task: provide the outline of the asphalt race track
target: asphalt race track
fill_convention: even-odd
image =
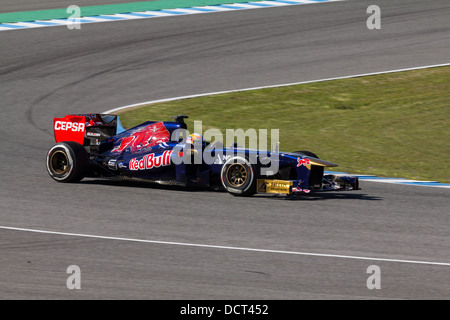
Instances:
[[[45,171],[45,153],[53,144],[52,117],[75,113],[100,112],[124,105],[178,96],[445,63],[449,62],[450,36],[449,1],[385,0],[376,1],[382,10],[382,30],[366,29],[366,9],[373,1],[350,1],[343,2],[84,25],[78,30],[56,27],[0,32],[0,95],[1,99],[0,140],[0,226],[130,239],[124,240],[0,229],[0,299],[373,299],[450,299],[450,194],[448,189],[363,182],[361,191],[311,195],[295,200],[269,196],[237,198],[226,193],[129,185],[95,180],[86,180],[74,185],[57,184]],[[78,265],[81,270],[81,290],[67,290],[68,265]],[[368,290],[366,284],[370,264],[381,268],[381,289]],[[32,0],[19,2],[13,10],[32,10]],[[383,260],[366,260],[346,256],[376,258]],[[150,240],[138,243],[132,239]],[[236,248],[262,249],[254,251]]]

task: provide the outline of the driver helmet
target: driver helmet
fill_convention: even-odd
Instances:
[[[197,133],[194,133],[190,135],[187,138],[186,143],[189,144],[194,144],[195,141],[200,141],[201,143],[203,139],[201,135]]]

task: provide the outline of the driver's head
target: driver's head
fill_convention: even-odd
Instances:
[[[203,140],[202,136],[201,135],[197,133],[194,133],[190,135],[187,138],[186,143],[190,144],[194,144],[194,142],[200,142],[200,144]]]

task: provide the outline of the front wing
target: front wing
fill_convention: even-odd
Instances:
[[[257,179],[257,192],[260,193],[285,194],[297,194],[325,191],[340,191],[359,190],[359,181],[358,177],[348,176],[340,176],[329,174],[323,176],[322,183],[322,187],[313,189],[305,188],[302,180],[286,180],[264,179]]]

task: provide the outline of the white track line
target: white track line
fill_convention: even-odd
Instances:
[[[360,260],[365,260],[387,262],[417,264],[430,265],[445,266],[449,267],[450,263],[425,261],[381,258],[373,257],[352,256],[346,255],[328,254],[304,252],[288,251],[264,249],[225,246],[201,244],[177,242],[162,241],[139,239],[117,237],[93,235],[72,233],[51,231],[12,227],[0,226],[0,229],[47,234],[67,236],[90,238],[108,240],[123,241],[145,243],[168,245],[178,246],[193,247],[230,250],[244,251],[268,253],[296,255],[320,257],[333,258]]]
[[[197,8],[208,9],[213,10],[218,12],[231,11],[235,11],[234,9],[222,7],[208,6],[201,6],[203,7],[196,6],[198,7],[194,7],[192,8]]]
[[[330,78],[300,82],[281,84],[248,88],[215,92],[198,94],[155,100],[138,103],[115,108],[104,112],[105,113],[112,113],[126,109],[145,105],[178,100],[208,96],[237,92],[256,90],[270,88],[282,87],[296,85],[312,83],[346,79],[391,73],[409,71],[446,66],[450,66],[450,63],[443,63],[445,64],[440,64],[408,68],[392,70],[377,72],[345,76]]]

